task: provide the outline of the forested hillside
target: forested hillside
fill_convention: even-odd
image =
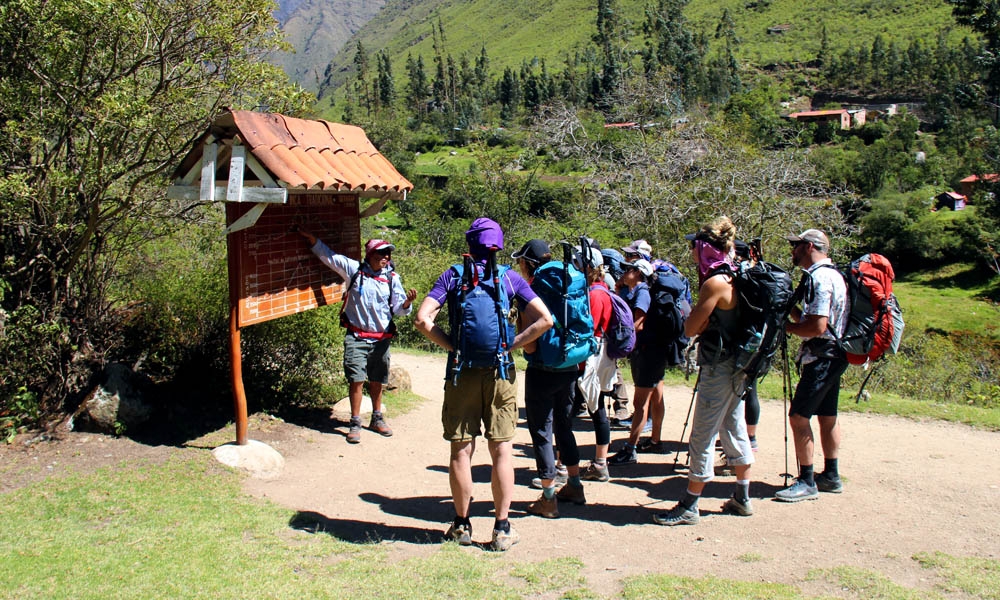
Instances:
[[[836,53],[870,43],[881,33],[885,43],[904,47],[917,37],[929,45],[943,33],[954,44],[966,33],[955,28],[949,5],[943,0],[887,0],[879,3],[868,0],[764,0],[749,2],[742,0],[620,0],[615,8],[623,52],[636,56],[644,49],[643,28],[647,9],[666,14],[684,14],[693,33],[704,36],[717,52],[729,41],[735,57],[743,63],[757,67],[814,61],[823,50]],[[592,42],[599,1],[595,0],[558,0],[542,3],[519,0],[475,0],[456,3],[443,0],[403,0],[390,2],[334,56],[319,92],[328,95],[349,81],[354,71],[354,50],[359,42],[370,54],[385,50],[399,71],[408,54],[429,61],[438,50],[452,55],[457,60],[464,55],[473,60],[485,48],[493,75],[535,60],[544,61],[550,71],[559,71],[576,55],[585,55]],[[722,30],[731,29],[731,36],[716,35]],[[433,35],[437,28],[444,34]]]

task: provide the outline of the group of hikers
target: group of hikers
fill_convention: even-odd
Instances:
[[[543,491],[526,512],[546,518],[559,517],[559,503],[586,504],[584,481],[608,482],[611,471],[638,462],[638,453],[662,451],[663,379],[667,367],[687,361],[684,349],[696,342],[698,373],[688,448],[690,464],[686,491],[671,510],[651,516],[656,523],[669,526],[698,524],[700,495],[715,473],[716,439],[736,478],[735,492],[723,505],[724,512],[747,517],[754,513],[749,493],[759,412],[755,376],[741,378],[740,331],[746,328],[737,291],[737,272],[760,258],[739,240],[732,220],[722,215],[686,237],[699,278],[695,304],[681,272],[667,261],[654,259],[651,245],[639,239],[617,252],[584,237],[574,246],[564,242],[561,261],[546,241],[533,238],[511,255],[515,267],[498,264],[496,255],[505,248],[501,226],[489,218],[476,218],[466,233],[468,249],[461,262],[442,272],[418,307],[413,320],[418,331],[448,353],[442,411],[443,437],[450,443],[449,480],[455,516],[444,538],[471,546],[472,460],[478,436],[486,439],[492,464],[491,481],[495,517],[490,548],[503,552],[520,540],[508,517],[514,490],[513,444],[518,418],[513,353],[521,349],[526,359],[524,404],[538,475],[533,484]],[[802,281],[779,326],[803,340],[797,361],[801,374],[787,413],[800,472],[793,485],[777,492],[776,500],[788,502],[815,499],[819,492],[842,492],[837,460],[840,437],[836,409],[841,377],[848,363],[838,341],[844,331],[848,299],[844,278],[831,267],[829,238],[820,230],[810,229],[788,238],[793,263],[804,271]],[[418,292],[405,289],[391,265],[392,244],[378,238],[366,242],[363,262],[335,253],[309,232],[300,231],[315,255],[347,282],[341,318],[346,329],[343,358],[352,412],[347,442],[361,442],[362,387],[367,381],[373,408],[369,429],[383,436],[393,435],[381,411],[382,389],[388,382],[393,318],[410,314]],[[573,429],[573,418],[582,410],[590,414],[596,437],[594,457],[584,469]],[[627,357],[633,380],[632,414],[626,419],[623,379],[616,359]],[[611,421],[630,425],[628,436],[620,450],[609,457]],[[816,415],[825,464],[820,474],[814,471],[812,416]],[[437,321],[438,313],[447,306],[447,331]],[[649,438],[640,436],[652,421]],[[610,416],[606,400],[615,400]]]

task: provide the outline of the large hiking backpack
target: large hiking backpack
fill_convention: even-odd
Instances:
[[[500,378],[506,379],[508,369],[513,363],[509,350],[515,335],[515,325],[509,321],[510,303],[504,286],[509,285],[507,277],[508,265],[495,265],[495,254],[491,254],[485,270],[477,266],[469,255],[465,255],[464,263],[453,265],[450,270],[456,280],[451,289],[448,305],[452,345],[455,349],[453,358],[452,373],[456,378],[463,367],[499,367]]]
[[[859,365],[879,358],[887,352],[894,354],[898,351],[904,327],[901,309],[893,292],[894,271],[888,259],[880,254],[868,253],[850,263],[850,267],[842,272],[847,285],[849,308],[848,319],[844,333],[838,341],[851,364]]]
[[[748,262],[741,263],[734,273],[734,286],[737,294],[740,330],[732,339],[736,355],[735,376],[740,387],[765,376],[785,336],[784,326],[794,297],[794,287],[791,275],[776,265],[762,261],[752,265]]]
[[[556,369],[568,368],[586,360],[591,355],[596,352],[597,346],[594,336],[594,326],[589,303],[589,296],[585,276],[570,263],[571,256],[567,256],[565,261],[551,261],[540,266],[535,271],[531,286],[552,314],[554,326],[538,338],[536,352],[524,354],[529,364]]]
[[[623,358],[627,356],[634,350],[636,342],[636,332],[632,312],[626,301],[618,295],[611,292],[607,287],[595,284],[590,289],[600,289],[610,297],[612,308],[611,315],[608,325],[607,330],[603,332],[603,338],[605,342],[605,352],[609,358],[614,359]]]
[[[684,324],[691,310],[690,299],[690,286],[687,280],[676,267],[668,263],[661,263],[655,269],[648,282],[651,296],[650,308],[646,316],[643,328],[645,338],[653,337],[658,345],[665,346],[682,337],[686,345],[687,339],[684,335]]]

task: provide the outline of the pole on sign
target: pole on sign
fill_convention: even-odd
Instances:
[[[241,338],[239,324],[240,281],[239,256],[243,232],[242,230],[227,234],[227,242],[230,312],[229,326],[230,334],[230,344],[231,380],[234,404],[236,431],[236,444],[242,446],[248,444],[248,418],[246,397],[242,377],[242,365]],[[233,205],[227,203],[227,217],[233,209]]]

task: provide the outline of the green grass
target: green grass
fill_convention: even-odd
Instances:
[[[416,157],[413,168],[413,174],[424,176],[444,176],[471,172],[475,169],[477,161],[469,147],[458,148],[449,146],[443,146],[436,150],[422,153]]]
[[[916,331],[925,331],[929,329],[945,332],[975,332],[1000,342],[1000,307],[994,299],[1000,286],[1000,281],[989,272],[968,264],[955,264],[930,272],[914,274],[901,278],[894,285],[894,290],[904,310],[907,330]]]

